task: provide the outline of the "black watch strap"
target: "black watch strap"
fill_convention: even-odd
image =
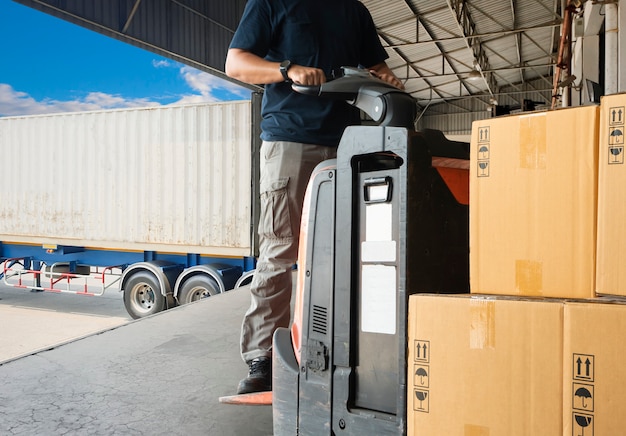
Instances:
[[[280,63],[280,67],[279,68],[282,75],[285,81],[290,81],[289,77],[288,76],[288,71],[291,66],[291,61],[287,60],[285,60]]]

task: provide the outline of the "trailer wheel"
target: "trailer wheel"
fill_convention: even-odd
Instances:
[[[178,299],[179,304],[181,305],[189,303],[220,293],[220,289],[218,283],[213,279],[206,275],[200,274],[191,277],[182,284],[179,294]]]
[[[165,309],[165,297],[162,293],[158,282],[154,275],[146,271],[138,271],[130,276],[126,283],[124,293],[124,303],[127,311],[132,318],[136,319],[160,312]]]

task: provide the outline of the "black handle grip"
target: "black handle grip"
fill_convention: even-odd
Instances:
[[[294,83],[293,82],[291,86],[294,91],[306,95],[320,96],[321,85],[303,85]]]

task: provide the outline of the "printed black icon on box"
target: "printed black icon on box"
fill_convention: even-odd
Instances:
[[[594,380],[594,369],[595,371],[594,362],[594,356],[590,355],[574,353],[573,356],[573,380],[579,380],[593,382]]]
[[[489,153],[490,151],[489,144],[483,144],[485,145],[480,145],[478,149],[478,160],[488,160],[489,158]]]
[[[624,110],[624,107],[613,107],[609,109],[609,126],[624,124],[625,120],[626,114]]]
[[[489,161],[478,161],[478,172],[477,176],[480,177],[489,177],[490,166]]]
[[[573,414],[572,432],[572,436],[594,436],[594,420],[592,415],[588,415],[575,412]]]
[[[480,143],[485,142],[489,142],[490,140],[490,128],[491,127],[488,126],[484,127],[480,127],[478,130],[478,142]]]
[[[417,362],[426,362],[426,363],[430,362],[430,341],[416,340],[414,341],[415,351],[415,356],[414,360]]]
[[[608,164],[623,164],[624,162],[624,147],[622,146],[610,146],[608,150],[609,150],[608,159]]]
[[[429,377],[430,371],[428,365],[424,365],[416,364],[414,367],[414,382],[414,386],[420,388],[429,388]]]
[[[422,412],[429,413],[429,400],[430,398],[428,390],[414,389],[413,402],[413,410]]]
[[[594,386],[592,385],[577,383],[573,383],[573,388],[572,409],[579,410],[585,412],[594,412]]]
[[[624,144],[624,126],[618,126],[616,127],[610,127],[609,130],[609,145],[619,145]]]

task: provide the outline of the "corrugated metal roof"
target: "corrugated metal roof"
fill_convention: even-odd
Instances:
[[[423,106],[445,103],[448,111],[464,110],[464,105],[452,102],[467,98],[480,98],[485,107],[502,96],[501,90],[507,88],[522,90],[524,83],[540,78],[547,78],[544,82],[551,83],[560,19],[560,0],[514,0],[506,2],[499,0],[363,0],[371,12],[391,57],[389,62],[399,76],[405,79],[407,88]],[[544,83],[540,91],[546,104],[550,101],[551,88]],[[474,70],[482,71],[484,78],[477,81],[470,80],[470,73]],[[403,17],[390,11],[409,10]],[[524,100],[522,96],[515,100]]]
[[[225,78],[223,71],[227,49],[242,14],[246,0],[221,0],[217,1],[195,0],[61,0],[14,0],[17,2],[106,35],[174,59]]]
[[[398,76],[405,80],[407,89],[423,108],[440,113],[471,111],[479,100],[485,109],[495,100],[520,104],[529,92],[548,104],[552,93],[551,87],[561,21],[562,0],[362,0],[373,16],[381,39],[390,56],[388,62]],[[227,48],[247,0],[90,0],[14,0],[108,35],[173,58],[222,77]],[[481,70],[482,77],[479,81],[469,80],[472,70]],[[538,84],[538,88],[530,87],[530,83]],[[505,89],[516,93],[506,94]]]

